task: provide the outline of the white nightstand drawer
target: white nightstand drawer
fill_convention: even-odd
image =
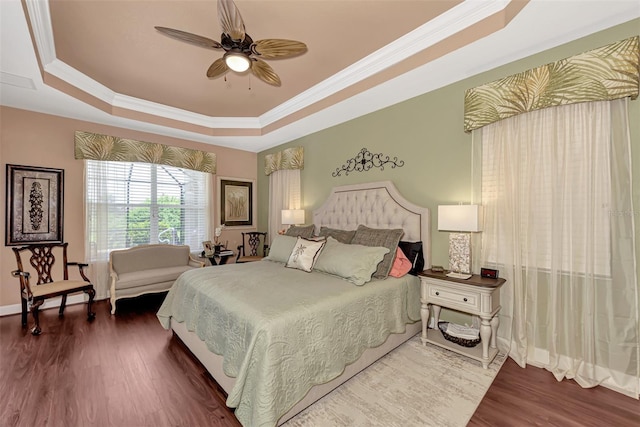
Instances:
[[[452,289],[430,284],[428,293],[430,302],[443,305],[460,307],[462,309],[470,309],[474,311],[480,311],[480,293],[476,293],[457,291]]]

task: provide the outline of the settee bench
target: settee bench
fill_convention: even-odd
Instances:
[[[204,263],[196,260],[191,256],[189,245],[150,244],[148,245],[141,245],[126,249],[112,251],[109,256],[110,278],[111,276],[110,289],[111,315],[116,313],[116,303],[117,299],[137,297],[144,294],[165,292],[169,290],[175,281],[182,273],[191,269],[204,267]]]

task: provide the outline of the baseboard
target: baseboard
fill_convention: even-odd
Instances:
[[[5,316],[19,314],[22,312],[21,304],[15,304],[11,305],[0,306],[0,316]],[[77,294],[68,296],[67,301],[67,306],[75,304],[85,303],[88,299],[88,296],[85,294]],[[46,299],[40,308],[41,310],[46,309],[59,307],[61,303],[61,297]]]

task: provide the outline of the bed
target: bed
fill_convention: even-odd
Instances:
[[[227,405],[235,409],[235,415],[244,426],[271,426],[282,424],[421,330],[419,292],[419,279],[411,274],[401,278],[373,279],[361,286],[322,271],[304,272],[269,259],[247,264],[234,264],[185,273],[174,284],[157,315],[163,326],[172,330],[201,362],[228,396]],[[392,183],[382,182],[335,187],[323,205],[313,212],[315,230],[325,227],[353,231],[361,225],[375,229],[403,229],[403,241],[422,241],[426,269],[430,267],[431,253],[429,244],[430,220],[429,210],[409,202],[403,198]]]

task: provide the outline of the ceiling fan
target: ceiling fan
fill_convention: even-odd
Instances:
[[[223,49],[225,52],[222,58],[215,60],[205,74],[210,78],[222,77],[229,70],[241,73],[250,70],[258,78],[271,85],[280,86],[282,81],[272,68],[263,59],[285,58],[301,54],[307,51],[307,46],[303,43],[298,41],[282,39],[266,39],[255,41],[245,32],[245,26],[239,10],[232,0],[218,0],[218,17],[222,31],[220,43],[209,38],[179,30],[160,26],[154,26],[158,31],[172,38],[202,47],[214,49]]]

